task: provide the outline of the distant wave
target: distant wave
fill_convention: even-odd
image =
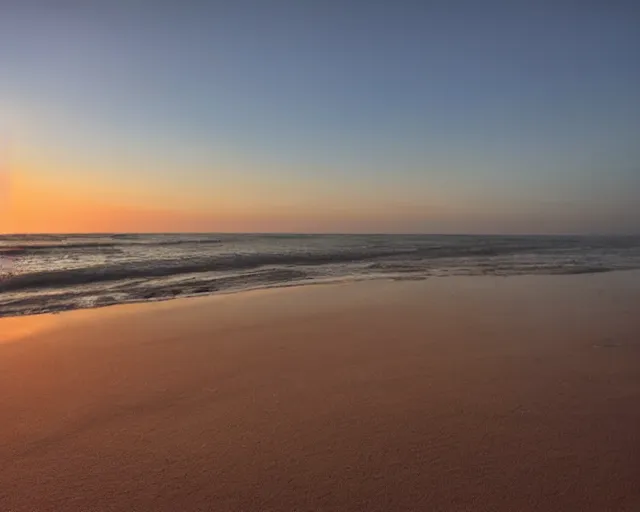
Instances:
[[[547,272],[550,273],[564,275],[572,275],[587,274],[604,273],[613,271],[617,269],[606,267],[591,267],[587,266],[585,267],[563,268],[559,268],[554,271],[556,272]]]
[[[82,243],[72,243],[50,244],[16,245],[18,246],[7,246],[0,248],[0,252],[3,252],[15,254],[24,254],[39,253],[66,250],[71,251],[77,249],[96,248],[98,249],[109,248],[120,245],[114,242],[86,242]]]
[[[502,244],[479,246],[435,246],[423,248],[402,248],[382,244],[369,247],[368,251],[336,252],[306,256],[312,264],[315,257],[321,264],[328,259],[334,258],[338,261],[355,261],[387,255],[412,255],[416,258],[437,258],[471,256],[492,256],[509,253],[525,252],[531,250],[545,250],[540,245]],[[126,241],[97,241],[54,243],[40,243],[25,245],[20,244],[0,246],[0,254],[7,253],[15,255],[42,254],[65,251],[71,252],[77,250],[94,249],[98,251],[121,248],[136,247],[150,248],[168,246],[184,246],[191,245],[196,246],[219,245],[223,242],[219,239],[212,239],[138,240],[129,237]],[[305,258],[292,257],[292,263],[300,263]],[[285,239],[285,236],[269,235],[274,239]],[[557,251],[557,246],[549,248]],[[287,237],[293,239],[293,236]]]
[[[65,251],[70,251],[86,249],[106,250],[138,246],[150,247],[159,246],[197,245],[220,244],[220,240],[206,239],[202,240],[169,240],[147,241],[107,242],[83,242],[61,243],[50,243],[23,245],[7,246],[0,247],[0,254],[24,255],[35,254],[42,254]]]
[[[192,240],[165,240],[153,242],[140,242],[140,245],[155,246],[187,245],[191,244],[196,245],[207,245],[211,244],[216,245],[221,243],[221,240],[217,239],[194,239]]]

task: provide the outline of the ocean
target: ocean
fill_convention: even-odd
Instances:
[[[153,301],[251,289],[371,279],[421,279],[459,275],[577,274],[640,268],[640,237],[395,235],[191,234],[76,234],[70,235],[0,235],[0,317],[46,313],[135,302]]]

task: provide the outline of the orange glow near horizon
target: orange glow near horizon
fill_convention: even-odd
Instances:
[[[370,198],[357,198],[349,202],[343,198],[317,197],[304,201],[295,197],[288,202],[286,197],[266,194],[259,198],[253,193],[245,194],[230,188],[207,202],[196,196],[176,191],[173,197],[166,198],[153,191],[147,194],[123,183],[121,190],[101,183],[90,184],[69,176],[53,180],[31,172],[14,172],[10,174],[5,170],[0,175],[0,233],[20,233],[211,232],[375,233],[431,232],[436,233],[474,233],[525,232],[534,233],[554,232],[553,215],[512,214],[508,221],[501,217],[499,209],[474,205],[466,209],[447,206],[444,201],[429,208],[401,202],[376,202]],[[471,216],[474,224],[470,226]]]
[[[149,200],[114,203],[110,199],[119,195],[98,185],[92,187],[86,184],[71,183],[70,180],[60,181],[47,180],[35,174],[24,172],[13,172],[9,178],[5,173],[5,195],[9,198],[4,203],[4,210],[0,218],[0,232],[7,233],[151,232],[302,232],[341,231],[345,226],[365,230],[377,216],[380,226],[382,212],[368,208],[350,209],[337,206],[301,205],[293,206],[260,204],[252,203],[245,198],[234,205],[230,202],[206,209],[188,208],[175,205],[159,207]]]
[[[105,161],[96,168],[90,162],[72,158],[62,158],[50,152],[40,152],[37,158],[33,158],[33,152],[14,146],[13,158],[0,169],[0,233],[181,232],[335,232],[400,231],[407,220],[421,215],[413,206],[381,201],[380,191],[346,187],[336,190],[311,181],[293,180],[266,180],[266,174],[257,176],[243,171],[242,167],[232,167],[204,175],[199,188],[192,181],[180,182],[175,173],[153,180],[123,159],[114,159],[112,168],[119,169],[118,174],[110,172]]]
[[[181,210],[172,208],[160,208],[147,204],[113,204],[97,189],[73,188],[68,182],[61,185],[40,182],[24,174],[14,173],[11,178],[9,197],[0,224],[0,231],[10,233],[93,232],[125,232],[129,231],[144,232],[171,231],[205,231],[217,226],[222,230],[226,228],[230,219],[227,212],[205,212]]]
[[[250,173],[241,166],[211,170],[201,175],[200,181],[181,180],[178,172],[157,175],[157,179],[123,159],[114,158],[109,167],[102,161],[96,168],[91,162],[44,153],[35,159],[24,150],[9,162],[0,171],[0,233],[99,233],[122,232],[276,232],[321,233],[492,232],[497,225],[505,231],[518,231],[518,215],[511,215],[512,225],[507,225],[496,213],[499,207],[465,200],[432,186],[427,195],[421,193],[413,198],[404,198],[391,190],[349,181],[338,189],[323,182],[301,179],[271,180],[268,173]],[[469,229],[469,218],[474,218],[475,229]],[[546,227],[542,218],[538,226]]]
[[[10,233],[91,232],[180,230],[201,215],[165,209],[154,208],[148,205],[114,204],[108,200],[108,194],[98,186],[91,187],[70,183],[68,179],[61,182],[45,180],[35,174],[26,172],[5,173],[3,181],[4,191],[4,210],[0,219],[0,231]]]

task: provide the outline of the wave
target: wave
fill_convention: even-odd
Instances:
[[[90,242],[50,243],[26,245],[6,246],[0,247],[0,255],[4,254],[17,255],[44,254],[65,251],[70,251],[90,249],[105,250],[116,250],[128,247],[133,247],[140,246],[149,248],[153,247],[187,245],[216,245],[221,243],[221,240],[207,239],[202,240],[171,240],[149,241],[105,242]]]
[[[532,237],[333,235],[230,235],[184,234],[124,235],[101,234],[64,236],[0,236],[0,316],[92,307],[135,301],[149,301],[235,290],[364,279],[419,279],[450,276],[483,276],[589,274],[640,268],[640,237]]]
[[[222,256],[192,261],[173,260],[155,261],[150,265],[137,265],[129,263],[107,266],[98,266],[64,270],[56,270],[13,275],[5,278],[0,284],[0,292],[16,291],[26,289],[79,285],[90,283],[114,281],[123,279],[165,277],[174,275],[251,269],[269,265],[308,265],[312,266],[333,263],[344,263],[364,260],[384,256],[385,254],[365,252],[347,252],[341,253],[307,254],[263,254]]]
[[[137,284],[126,280],[115,286],[104,289],[93,287],[89,289],[71,287],[51,292],[44,296],[36,291],[16,296],[0,301],[0,317],[60,312],[78,309],[95,308],[119,304],[168,300],[177,298],[260,289],[376,279],[390,279],[396,281],[423,280],[436,275],[472,276],[487,275],[501,276],[508,275],[498,271],[490,272],[467,269],[452,270],[447,274],[416,273],[410,274],[399,273],[395,275],[336,275],[330,276],[294,269],[270,268],[242,274],[222,276],[212,276],[194,280],[188,279],[176,284],[166,280],[154,281],[141,280]],[[590,267],[567,269],[541,267],[524,269],[511,275],[534,274],[580,274],[608,272],[616,269],[604,267]]]
[[[563,268],[558,269],[554,272],[547,272],[563,275],[570,275],[591,274],[611,272],[617,269],[607,267],[594,267],[587,266],[583,267]]]
[[[215,258],[199,259],[190,261],[176,260],[155,261],[150,264],[138,263],[124,263],[117,265],[110,265],[9,275],[0,282],[0,292],[12,292],[33,289],[41,289],[72,286],[136,279],[148,279],[187,275],[235,271],[242,272],[263,267],[278,267],[284,271],[289,271],[293,268],[313,267],[364,262],[374,260],[371,264],[359,271],[372,274],[404,273],[425,273],[430,266],[427,260],[418,261],[413,257],[413,251],[390,253],[352,252],[316,254],[266,254],[219,256]],[[584,264],[573,261],[565,262],[559,261],[550,265],[538,265],[510,263],[498,263],[472,264],[470,269],[452,263],[442,268],[446,273],[455,273],[460,271],[474,275],[559,274],[573,274],[607,272],[619,268]],[[638,264],[624,267],[637,268]],[[398,256],[403,256],[403,260],[398,260]],[[344,272],[352,272],[356,269],[348,270]]]
[[[189,280],[177,283],[162,281],[142,281],[137,283],[123,282],[119,285],[105,290],[96,289],[68,288],[57,290],[47,294],[46,299],[36,292],[18,295],[0,301],[0,317],[58,312],[76,309],[91,308],[127,303],[168,300],[180,297],[190,297],[222,292],[292,286],[304,283],[313,285],[312,274],[301,270],[292,269],[270,268],[238,275],[214,276],[197,280]]]
[[[315,258],[321,263],[333,258],[337,261],[353,261],[364,260],[376,257],[393,255],[411,257],[415,259],[481,256],[497,256],[502,254],[545,250],[537,246],[516,246],[454,247],[438,246],[422,248],[417,247],[401,248],[387,245],[371,246],[365,251],[318,253],[309,253],[307,257],[312,265]],[[222,240],[216,239],[203,239],[201,240],[173,240],[110,242],[71,242],[55,244],[53,243],[26,245],[0,246],[0,255],[9,255],[14,256],[79,251],[96,249],[96,252],[117,250],[127,248],[138,248],[151,249],[155,247],[176,246],[197,246],[218,245],[223,244]],[[300,263],[301,259],[291,255],[292,263]]]
[[[114,247],[120,244],[113,242],[82,242],[80,243],[71,243],[31,245],[19,246],[7,246],[0,248],[0,253],[6,253],[22,255],[37,253],[50,252],[64,250],[70,250],[92,248],[96,248],[101,249]]]
[[[171,240],[151,242],[140,242],[139,245],[152,246],[160,246],[183,245],[215,245],[223,243],[220,239],[201,239],[195,240]]]

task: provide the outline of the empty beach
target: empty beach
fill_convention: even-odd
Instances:
[[[576,276],[455,277],[413,281],[381,281],[272,290],[0,320],[0,509],[15,511],[314,510],[551,511],[555,510],[630,511],[640,506],[640,407],[640,323],[637,318],[640,276],[636,271]]]

